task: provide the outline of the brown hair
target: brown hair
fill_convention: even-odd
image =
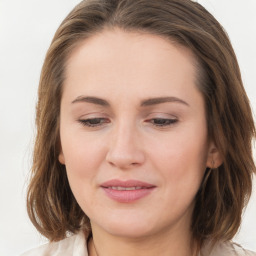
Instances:
[[[251,111],[246,93],[243,87],[238,64],[231,44],[224,30],[214,17],[198,3],[188,0],[88,0],[82,2],[70,13],[57,30],[46,56],[41,75],[38,94],[37,116],[36,120],[37,134],[35,145],[31,181],[28,189],[27,204],[29,216],[39,232],[52,241],[57,241],[66,237],[67,232],[76,233],[79,229],[84,229],[90,232],[90,224],[89,220],[77,203],[70,189],[65,169],[58,161],[59,147],[59,126],[60,104],[62,92],[62,85],[65,78],[65,65],[69,56],[78,43],[96,33],[100,33],[104,29],[117,27],[126,31],[135,31],[155,34],[173,41],[190,49],[194,54],[198,63],[198,87],[205,99],[209,137],[214,141],[223,158],[223,164],[210,172],[206,171],[205,178],[197,194],[191,228],[195,239],[201,244],[207,239],[215,241],[232,239],[240,225],[242,211],[250,196],[252,187],[252,176],[255,171],[255,166],[252,155],[252,141],[255,136],[255,128]]]

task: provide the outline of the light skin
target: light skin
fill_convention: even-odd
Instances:
[[[60,127],[61,149],[59,161],[66,166],[70,186],[79,204],[91,221],[94,242],[89,242],[89,256],[96,256],[93,243],[97,249],[98,255],[147,256],[159,255],[192,256],[194,251],[190,229],[195,196],[199,188],[205,171],[207,167],[216,167],[222,162],[214,144],[208,139],[205,110],[203,97],[196,85],[196,67],[194,57],[188,49],[176,45],[156,35],[127,32],[116,29],[101,32],[81,43],[71,55],[68,61],[61,105]],[[134,179],[152,184],[156,187],[149,195],[129,203],[121,203],[109,198],[103,190],[100,184],[112,179],[127,180]]]

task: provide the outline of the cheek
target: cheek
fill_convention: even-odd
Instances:
[[[65,159],[65,163],[68,171],[73,172],[77,172],[81,175],[86,174],[87,172],[91,173],[90,169],[92,169],[99,164],[103,157],[105,153],[103,151],[102,145],[102,141],[94,137],[86,135],[81,131],[76,131],[72,133],[68,134],[68,131],[63,131],[61,134],[61,142],[63,154]]]
[[[160,160],[161,164],[156,167],[159,171],[160,169],[163,179],[163,196],[162,198],[165,205],[170,205],[168,209],[171,213],[172,211],[175,216],[179,216],[180,213],[187,211],[187,209],[192,209],[193,202],[201,184],[205,170],[206,156],[206,148],[204,143],[200,144],[190,143],[177,143],[176,146],[170,147],[160,154],[158,156]]]
[[[97,172],[99,169],[105,154],[103,147],[100,148],[100,142],[102,145],[102,141],[98,140],[95,138],[90,138],[90,136],[85,136],[83,132],[76,131],[72,133],[68,133],[69,131],[65,130],[61,132],[61,139],[62,149],[65,160],[65,164],[68,178],[71,189],[78,202],[82,202],[83,197],[89,193],[91,193],[89,188],[93,186],[95,183]],[[91,197],[86,196],[87,199]]]
[[[84,140],[80,135],[78,140],[75,136],[70,136],[70,138],[63,142],[63,151],[65,158],[65,162],[68,179],[71,189],[78,203],[84,212],[88,215],[90,215],[90,211],[97,202],[95,202],[94,191],[96,178],[100,167],[103,155],[104,155],[97,145],[97,143],[89,143],[88,140]]]
[[[203,177],[206,166],[208,150],[207,141],[207,134],[206,130],[201,129],[200,133],[196,128],[192,129],[193,128],[184,130],[184,132],[180,131],[172,136],[167,137],[163,139],[161,144],[156,142],[152,141],[152,145],[149,147],[151,150],[150,154],[154,165],[156,169],[161,170],[163,174],[166,178],[166,181],[170,182],[174,187],[179,186],[183,189],[190,186],[195,188],[199,186]]]

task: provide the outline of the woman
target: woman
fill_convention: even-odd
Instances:
[[[28,214],[39,232],[49,239],[50,243],[23,255],[75,255],[79,256],[132,255],[173,255],[177,256],[196,255],[256,255],[230,242],[240,227],[242,211],[248,200],[252,187],[252,176],[255,170],[252,154],[251,142],[255,135],[255,128],[248,99],[243,87],[236,57],[227,36],[218,22],[200,4],[187,0],[87,0],[80,3],[61,24],[55,35],[45,60],[40,80],[37,110],[37,137],[35,145],[32,177],[28,192]]]

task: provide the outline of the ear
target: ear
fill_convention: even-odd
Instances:
[[[208,168],[218,168],[223,162],[222,156],[221,155],[219,151],[213,142],[212,141],[209,145],[209,147],[207,159],[207,163],[206,163]]]
[[[61,164],[65,165],[65,159],[62,149],[61,149],[59,154],[58,159]]]

